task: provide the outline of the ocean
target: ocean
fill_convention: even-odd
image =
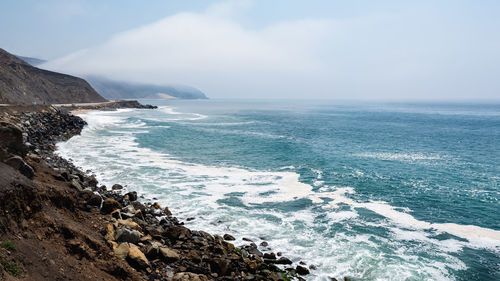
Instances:
[[[500,280],[500,104],[368,103],[325,101],[201,100],[176,100],[172,101],[142,101],[160,106],[157,110],[124,109],[112,112],[91,112],[81,116],[89,123],[82,134],[58,145],[57,153],[72,160],[76,165],[95,174],[100,182],[108,186],[118,183],[143,195],[142,201],[156,201],[165,206],[190,228],[217,234],[229,233],[236,237],[236,245],[243,245],[242,237],[251,238],[257,244],[267,240],[272,251],[279,251],[296,262],[300,260],[316,266],[306,280],[328,280],[328,276],[340,279],[346,276],[354,280]]]

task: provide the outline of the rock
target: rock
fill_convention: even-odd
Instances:
[[[224,234],[223,239],[224,237],[224,240],[228,241],[232,241],[236,240],[232,235],[228,234]]]
[[[192,249],[185,255],[185,258],[190,260],[196,263],[199,263],[202,259],[202,253],[200,251]]]
[[[139,231],[142,231],[142,229],[140,225],[129,218],[124,220],[120,219],[117,220],[118,225],[121,225],[126,227],[127,228]]]
[[[227,242],[223,241],[222,244],[226,250],[227,249],[230,252],[234,250],[235,248],[234,244]]]
[[[289,259],[285,257],[281,257],[273,263],[278,264],[288,265],[292,264],[292,261]]]
[[[25,156],[27,151],[25,144],[23,142],[23,133],[21,129],[17,126],[11,123],[2,121],[0,124],[0,144],[10,153],[21,156]]]
[[[133,266],[140,269],[144,269],[148,267],[149,267],[150,264],[144,253],[141,252],[139,248],[135,247],[130,247],[129,250],[127,258],[131,264]]]
[[[113,199],[109,198],[108,198],[106,199],[105,199],[102,205],[101,212],[104,214],[108,214],[112,212],[117,209],[121,209],[122,207],[120,203]]]
[[[223,276],[228,275],[229,272],[230,274],[231,261],[227,259],[219,258],[214,258],[209,261],[211,271],[215,272],[219,276]]]
[[[134,217],[136,212],[135,208],[131,205],[129,205],[121,209],[121,213],[122,217],[129,218],[130,218]]]
[[[96,188],[98,183],[98,182],[95,177],[96,176],[92,176],[88,179],[87,184],[90,186]]]
[[[143,214],[146,210],[146,207],[142,204],[140,202],[134,201],[135,202],[131,202],[131,204],[136,210],[140,210]]]
[[[250,246],[246,246],[244,247],[248,252],[250,254],[257,255],[255,256],[263,257],[263,253],[257,249],[257,247],[253,242]]]
[[[87,201],[87,205],[88,204],[91,206],[99,207],[101,205],[102,199],[100,195],[95,193],[92,193],[92,194]]]
[[[315,270],[318,268],[313,264],[312,263],[309,267],[310,270]]]
[[[261,246],[266,247],[268,246],[268,242],[264,241],[260,243]]]
[[[297,265],[296,270],[296,272],[300,275],[308,275],[310,273],[309,269],[303,266],[299,265]]]
[[[6,164],[12,167],[31,180],[34,176],[34,172],[33,168],[24,161],[21,157],[17,156],[14,156],[4,161]]]
[[[138,242],[140,238],[140,234],[138,231],[134,230],[130,230],[126,228],[121,228],[116,231],[115,240],[119,242],[123,242],[136,243]]]
[[[174,226],[167,229],[163,232],[163,236],[173,241],[179,240],[190,239],[192,236],[190,231],[188,228],[181,226]]]
[[[152,209],[156,209],[161,210],[162,209],[160,205],[156,202],[151,206]]]
[[[176,261],[180,259],[180,258],[179,254],[175,250],[163,247],[159,249],[160,255],[168,262]]]
[[[245,238],[242,238],[243,241],[252,242],[253,242],[251,239],[247,238],[243,237]]]
[[[109,223],[106,227],[106,233],[105,237],[104,237],[106,241],[113,241],[115,238],[115,233],[113,224]]]
[[[112,186],[112,190],[119,190],[123,189],[123,186],[119,184],[115,184]]]
[[[61,173],[61,177],[62,177],[67,181],[69,181],[70,177],[69,178],[69,173],[68,171],[64,171]]]
[[[199,231],[200,236],[201,236],[207,240],[209,241],[213,241],[214,239],[214,237],[210,234],[204,231]]]
[[[158,247],[157,243],[153,243],[153,244],[149,246],[146,250],[146,253],[145,253],[148,258],[153,259],[157,258],[159,255],[159,245]]]
[[[124,199],[127,200],[132,201],[136,201],[138,197],[137,196],[137,192],[133,191],[134,192],[130,192],[124,195]]]
[[[258,267],[258,265],[256,261],[248,259],[249,258],[245,258],[243,259],[244,261],[247,265],[249,269],[253,272],[255,272],[255,271]]]
[[[200,274],[193,273],[189,272],[182,272],[180,273],[176,273],[173,277],[168,280],[171,281],[207,281],[209,280],[207,276]]]
[[[163,228],[161,227],[145,226],[144,231],[153,238],[157,240],[159,240],[163,238],[162,234],[163,232]]]
[[[83,189],[81,185],[79,180],[77,179],[72,179],[70,185],[70,187],[76,189],[80,191],[84,190]]]
[[[270,259],[274,260],[276,259],[276,255],[273,253],[264,253],[263,257],[265,258],[263,259]]]
[[[120,243],[114,250],[114,254],[119,257],[123,259],[124,259],[128,256],[130,248],[128,244],[129,243]]]
[[[169,207],[165,207],[164,210],[164,214],[168,217],[170,217],[168,218],[172,217],[172,213],[171,212],[168,208]]]

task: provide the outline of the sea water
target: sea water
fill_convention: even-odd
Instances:
[[[359,280],[500,280],[500,104],[427,104],[379,103],[375,104],[326,101],[261,101],[210,100],[206,101],[156,101],[157,110],[124,109],[113,112],[92,112],[81,116],[89,123],[82,134],[58,145],[58,153],[85,170],[90,169],[102,184],[109,186],[119,183],[144,195],[143,201],[153,200],[168,208],[190,228],[218,234],[230,233],[237,238],[236,245],[243,245],[242,237],[250,238],[257,244],[267,240],[272,251],[279,251],[296,262],[300,260],[317,266],[307,280],[325,280],[347,276]]]

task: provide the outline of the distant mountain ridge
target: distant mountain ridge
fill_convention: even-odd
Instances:
[[[100,95],[83,79],[73,76],[41,69],[35,67],[15,56],[0,48],[0,103],[15,104],[48,103],[46,104],[69,103],[86,103],[103,102],[107,100]]]
[[[94,90],[105,98],[114,100],[125,99],[207,99],[207,96],[201,91],[193,87],[181,85],[158,85],[142,83],[135,83],[113,80],[98,76],[89,75],[84,78],[86,81]],[[33,66],[38,66],[48,61],[37,58],[21,56],[16,55],[17,58]]]
[[[134,83],[112,80],[96,76],[87,76],[85,78],[100,94],[109,99],[167,99],[171,97],[181,99],[207,99],[206,95],[201,91],[193,87],[177,85],[157,85],[141,83]]]

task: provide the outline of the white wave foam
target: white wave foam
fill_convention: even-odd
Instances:
[[[272,134],[270,133],[257,132],[245,130],[239,130],[235,129],[235,130],[226,129],[206,128],[199,128],[198,130],[204,131],[207,132],[213,132],[223,134],[241,135],[252,136],[256,136],[264,138],[277,139],[288,139],[293,140],[293,138],[288,136]]]
[[[187,120],[191,121],[204,119],[208,117],[208,116],[202,114],[196,113],[185,113],[176,111],[175,108],[166,106],[162,106],[158,109],[168,114],[169,115],[174,115],[176,116],[181,115],[185,117],[168,118],[167,120],[170,121],[174,121]]]
[[[368,209],[391,220],[397,224],[410,229],[434,229],[440,232],[445,232],[461,238],[468,239],[472,247],[481,248],[487,248],[500,250],[500,231],[495,230],[472,225],[463,225],[452,223],[432,223],[419,220],[407,213],[396,210],[396,207],[390,205],[385,202],[371,202],[367,203],[355,203],[354,206]]]
[[[212,122],[194,123],[189,123],[189,125],[198,126],[224,126],[235,126],[248,125],[253,124],[262,123],[264,122],[256,121],[242,121],[240,122]]]
[[[441,160],[442,156],[435,154],[410,153],[372,153],[368,152],[366,153],[362,153],[354,154],[354,156],[366,158],[374,158],[384,160],[410,161],[423,160]]]

